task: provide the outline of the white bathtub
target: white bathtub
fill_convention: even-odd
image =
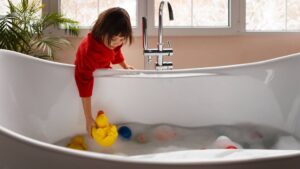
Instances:
[[[296,150],[197,150],[172,154],[161,154],[154,158],[147,157],[135,158],[73,150],[51,144],[66,137],[85,132],[85,122],[82,111],[81,103],[73,77],[74,66],[45,61],[11,51],[0,50],[0,169],[48,169],[61,168],[65,169],[86,168],[92,169],[117,168],[145,168],[203,168],[207,169],[236,168],[296,168],[300,162],[300,151]],[[113,123],[136,122],[149,124],[166,123],[189,127],[197,127],[213,125],[232,125],[240,123],[250,123],[274,127],[291,133],[295,136],[300,137],[300,53],[275,59],[255,63],[218,67],[167,71],[163,72],[134,70],[135,71],[115,70],[104,70],[95,72],[95,82],[93,96],[93,110],[94,114],[99,109],[105,109]]]

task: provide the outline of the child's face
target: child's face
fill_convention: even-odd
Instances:
[[[106,44],[107,47],[111,49],[113,49],[119,46],[124,44],[125,40],[125,37],[123,37],[119,35],[117,36],[113,36],[111,40],[111,43],[110,44]]]

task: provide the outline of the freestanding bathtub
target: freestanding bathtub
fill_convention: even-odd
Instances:
[[[90,169],[151,168],[201,168],[205,169],[242,168],[297,168],[300,163],[300,150],[198,150],[187,152],[183,155],[172,156],[172,154],[161,155],[154,159],[148,158],[135,158],[74,150],[54,145],[57,141],[75,134],[85,132],[85,122],[82,111],[81,103],[73,77],[74,66],[41,60],[22,54],[0,49],[0,169],[52,169],[56,168],[67,169],[86,168]],[[268,126],[289,132],[295,136],[300,138],[300,53],[275,59],[254,63],[219,67],[165,71],[161,72],[137,70],[128,71],[122,70],[104,70],[95,72],[95,82],[93,96],[93,112],[103,108],[108,114],[113,123],[136,122],[150,124],[166,123],[189,127],[196,127],[214,125],[232,125],[240,123],[249,123]]]

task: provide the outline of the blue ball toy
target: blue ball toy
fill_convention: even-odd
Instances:
[[[130,128],[126,126],[123,126],[119,128],[118,131],[119,135],[123,138],[129,140],[131,138],[132,134],[131,129]]]

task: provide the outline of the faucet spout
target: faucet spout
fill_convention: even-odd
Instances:
[[[159,38],[158,43],[158,47],[160,51],[162,51],[163,45],[163,9],[166,2],[165,0],[164,0],[160,2],[159,11],[159,19],[158,36]],[[170,20],[174,20],[173,10],[171,4],[168,2],[167,2],[169,14],[169,18]]]
[[[168,1],[168,5],[169,17],[170,20],[174,20],[173,10],[171,5]]]

